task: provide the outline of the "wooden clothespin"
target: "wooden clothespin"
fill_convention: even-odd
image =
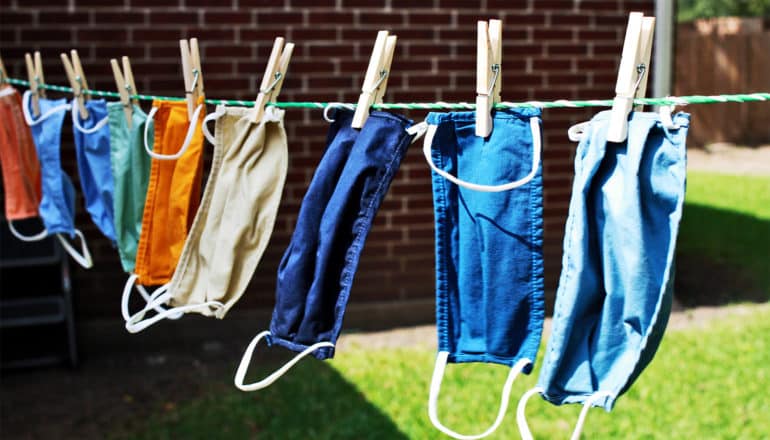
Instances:
[[[634,98],[644,98],[646,91],[646,86],[650,71],[650,60],[654,31],[655,17],[646,17],[640,12],[632,12],[629,17],[615,91],[616,95],[611,112],[607,135],[607,140],[611,142],[623,142],[627,138],[628,122],[628,116],[634,106],[633,102]],[[634,109],[641,110],[643,106],[639,105]]]
[[[253,122],[258,123],[263,116],[265,107],[268,102],[275,102],[279,94],[288,69],[288,65],[293,51],[294,43],[284,43],[284,38],[278,36],[275,40],[260,87],[260,90],[255,102],[255,109]]]
[[[117,88],[124,111],[129,129],[132,125],[133,105],[139,101],[131,96],[138,94],[135,84],[129,59],[127,56],[122,56],[122,70],[116,59],[111,59],[111,65]]]
[[[33,115],[36,117],[40,115],[39,100],[40,97],[45,97],[45,89],[40,87],[40,86],[45,84],[41,56],[39,51],[34,51],[34,57],[29,53],[25,53],[25,60],[29,84],[29,88],[31,92]]]
[[[70,54],[72,61],[64,52],[60,56],[64,66],[66,75],[73,91],[73,94],[80,113],[81,118],[85,119],[88,118],[89,114],[85,106],[85,102],[88,98],[87,94],[88,84],[78,54],[76,50],[71,50]]]
[[[390,75],[390,71],[397,38],[395,35],[389,35],[389,31],[379,31],[375,43],[365,77],[358,103],[351,124],[353,128],[362,128],[369,115],[369,110],[372,105],[382,103],[383,98],[387,87],[387,80]]]
[[[7,79],[8,77],[1,55],[0,58],[0,85],[3,85],[7,83]]]
[[[188,114],[191,120],[199,98],[204,96],[203,76],[201,66],[198,42],[197,38],[192,38],[189,40],[180,40],[180,46],[185,87],[185,92],[188,110]]]
[[[502,77],[501,72],[502,40],[502,28],[500,20],[479,21],[477,25],[477,76],[476,119],[476,136],[489,137],[493,127],[491,113],[493,106],[501,100],[500,94]]]

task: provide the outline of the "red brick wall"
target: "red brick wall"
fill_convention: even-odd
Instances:
[[[385,101],[475,101],[476,20],[494,18],[503,20],[503,57],[502,94],[504,100],[611,98],[628,12],[638,10],[652,15],[654,0],[484,0],[477,2],[462,0],[173,0],[68,0],[0,0],[0,49],[11,76],[24,78],[23,53],[37,49],[42,52],[47,82],[66,84],[58,53],[78,48],[91,88],[111,90],[115,88],[109,66],[109,58],[130,55],[138,88],[142,93],[183,95],[178,42],[179,38],[199,37],[206,91],[210,98],[254,99],[274,37],[282,35],[297,45],[280,99],[298,101],[356,101],[377,29],[388,29],[399,37]],[[433,220],[429,171],[417,147],[412,147],[392,186],[368,239],[351,297],[352,302],[424,299],[433,297]],[[319,110],[291,109],[286,114],[290,156],[289,175],[273,237],[250,288],[238,307],[272,307],[277,263],[290,238],[301,198],[324,147],[326,125]],[[552,296],[559,275],[562,235],[571,186],[573,146],[565,136],[568,125],[590,117],[594,110],[557,110],[544,111],[545,232],[546,288]],[[88,238],[96,261],[93,270],[72,269],[79,296],[78,308],[81,316],[117,316],[120,291],[124,279],[116,253],[92,225],[79,200],[77,222]],[[62,153],[67,171],[77,178],[70,132],[65,132]],[[425,112],[411,112],[413,119],[422,120]]]

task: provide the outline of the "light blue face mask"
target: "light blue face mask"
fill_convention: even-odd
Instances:
[[[578,438],[588,410],[591,406],[600,406],[610,411],[618,397],[628,389],[653,357],[660,343],[671,310],[674,251],[685,191],[686,154],[685,140],[689,124],[689,115],[681,113],[667,123],[656,113],[633,112],[629,121],[627,140],[620,144],[606,141],[610,110],[596,114],[581,137],[576,153],[574,182],[565,233],[562,270],[557,293],[552,330],[537,387],[522,395],[518,410],[519,427],[523,438],[532,438],[524,416],[526,401],[531,395],[539,393],[553,404],[584,403],[573,438]]]
[[[65,99],[55,100],[39,98],[40,115],[36,120],[31,114],[31,91],[26,91],[23,97],[23,108],[25,120],[31,129],[41,168],[42,196],[39,213],[46,229],[33,237],[15,236],[25,241],[36,241],[55,233],[64,248],[83,268],[92,268],[92,259],[82,232],[74,227],[75,207],[75,191],[71,180],[61,168],[60,152],[61,130],[64,117],[71,107]],[[62,235],[72,238],[78,237],[80,241],[80,253]]]
[[[99,229],[114,245],[116,241],[116,235],[114,225],[114,182],[110,162],[110,132],[107,105],[104,100],[90,100],[85,102],[85,106],[88,112],[88,116],[86,120],[81,119],[77,106],[73,105],[71,110],[74,136],[80,181],[87,209],[93,221]]]
[[[540,111],[536,109],[498,110],[493,115],[493,132],[486,139],[475,134],[476,117],[474,112],[430,113],[427,119],[429,126],[422,151],[433,172],[433,196],[436,225],[436,300],[439,349],[429,395],[429,417],[435,427],[446,434],[459,439],[480,438],[490,434],[498,427],[505,415],[513,382],[521,370],[529,374],[539,346],[544,314],[543,292],[542,217],[542,197]],[[483,433],[476,435],[459,434],[444,426],[438,419],[437,402],[444,371],[448,363],[481,362],[506,365],[511,369],[502,391],[501,402],[496,421]]]

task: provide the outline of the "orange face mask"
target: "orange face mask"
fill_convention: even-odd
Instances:
[[[183,248],[185,240],[199,205],[201,194],[203,136],[200,123],[206,108],[201,97],[191,122],[185,102],[155,100],[145,128],[145,149],[153,157],[135,264],[135,273],[139,285],[159,285],[170,281]],[[154,134],[152,151],[147,145],[147,130],[154,115]]]
[[[38,216],[38,209],[41,198],[41,172],[36,150],[30,129],[23,119],[21,98],[17,90],[10,86],[0,89],[0,145],[0,165],[2,169],[5,198],[5,211],[6,219],[10,221],[23,219]]]

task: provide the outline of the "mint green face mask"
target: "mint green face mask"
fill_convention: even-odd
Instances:
[[[147,116],[137,104],[133,106],[131,127],[128,126],[122,102],[108,103],[108,112],[110,132],[110,148],[111,166],[114,179],[114,223],[116,235],[116,242],[120,256],[122,266],[125,272],[132,273],[134,269],[137,248],[142,224],[142,220],[152,158],[144,151],[144,130]],[[149,136],[148,142],[152,142],[153,136]]]

